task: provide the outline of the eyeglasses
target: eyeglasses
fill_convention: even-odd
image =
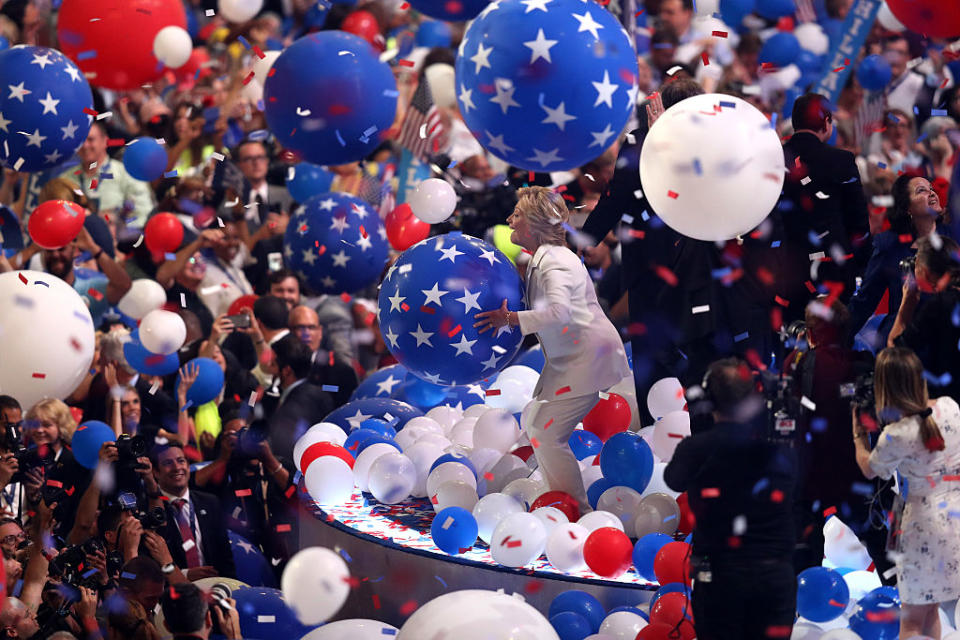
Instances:
[[[296,325],[290,326],[291,330],[298,333],[304,331],[315,331],[319,329],[319,325],[315,324],[308,325]]]
[[[0,544],[7,545],[15,545],[20,541],[26,539],[26,534],[21,531],[20,533],[7,535],[1,538],[0,539]]]
[[[250,163],[255,161],[260,162],[264,162],[268,160],[268,155],[257,155],[255,156],[248,156],[244,158],[239,159],[238,162],[243,163]]]

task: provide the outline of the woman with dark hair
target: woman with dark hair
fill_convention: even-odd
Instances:
[[[867,337],[867,341],[876,351],[885,346],[902,298],[904,274],[900,267],[901,262],[915,255],[918,240],[936,231],[939,235],[948,231],[937,226],[944,209],[927,179],[902,174],[894,183],[892,189],[893,205],[888,214],[889,229],[873,236],[873,251],[863,276],[862,284],[850,302],[851,326],[855,333],[859,331],[873,314],[885,293],[889,294],[889,312],[877,328],[876,335]]]
[[[924,380],[924,364],[909,348],[892,347],[881,352],[876,361],[875,382],[876,413],[884,429],[871,452],[868,430],[858,419],[857,411],[853,410],[853,436],[857,463],[866,478],[870,479],[879,476],[888,480],[896,471],[905,482],[907,489],[900,488],[905,500],[896,548],[897,584],[901,601],[899,638],[940,637],[939,603],[956,599],[960,594],[960,521],[953,516],[960,507],[960,486],[952,480],[960,462],[960,408],[951,397],[931,398]]]

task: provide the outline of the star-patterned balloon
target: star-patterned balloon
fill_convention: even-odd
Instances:
[[[377,418],[382,419],[389,423],[395,430],[400,431],[411,418],[424,415],[422,411],[406,403],[391,398],[375,397],[363,399],[353,400],[327,415],[323,421],[335,424],[348,433],[360,428],[363,422],[371,418]]]
[[[84,141],[92,121],[93,105],[92,93],[88,82],[75,64],[57,50],[44,47],[19,45],[0,52],[0,164],[7,168],[25,172],[41,171],[61,164],[75,152]]]
[[[284,240],[284,254],[290,268],[296,271],[317,291],[330,294],[351,293],[364,288],[377,280],[385,267],[388,255],[388,245],[385,228],[377,213],[361,200],[343,193],[326,193],[313,196],[297,210],[287,227]]]
[[[607,149],[625,126],[635,104],[638,72],[636,55],[623,28],[607,10],[590,0],[493,0],[467,29],[456,59],[456,87],[458,103],[465,122],[478,141],[493,154],[515,166],[534,171],[559,171],[581,166]]]
[[[350,400],[373,398],[388,398],[393,397],[397,390],[404,382],[408,373],[404,365],[396,364],[376,370],[360,383],[351,396]]]
[[[412,373],[423,380],[440,385],[466,385],[489,377],[510,362],[520,347],[522,336],[518,327],[506,327],[481,334],[474,327],[475,313],[499,308],[505,298],[511,310],[523,310],[523,286],[519,274],[507,257],[490,244],[476,238],[454,232],[424,240],[404,252],[389,270],[381,285],[378,304],[380,329],[391,352]]]
[[[420,13],[442,20],[457,22],[471,20],[488,4],[489,0],[411,0],[410,4]]]

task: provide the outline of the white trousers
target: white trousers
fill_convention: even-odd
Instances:
[[[579,464],[569,445],[569,439],[574,429],[599,400],[599,391],[593,393],[567,398],[562,397],[545,400],[536,399],[536,405],[526,412],[524,428],[532,444],[539,467],[550,490],[566,492],[579,503],[582,513],[592,510],[588,503]]]

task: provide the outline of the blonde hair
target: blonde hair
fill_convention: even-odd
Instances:
[[[58,399],[48,398],[38,402],[30,408],[25,417],[25,422],[38,421],[45,418],[50,420],[58,426],[61,441],[68,444],[70,443],[77,424],[65,403]]]
[[[80,185],[76,182],[67,178],[59,177],[48,181],[41,190],[38,196],[38,202],[41,203],[52,200],[64,200],[69,202],[73,202],[85,207],[87,206],[87,198],[81,190]]]
[[[569,218],[569,211],[561,195],[547,188],[539,186],[522,187],[518,191],[518,201],[515,209],[518,214],[526,218],[532,232],[540,244],[565,245],[565,224]]]
[[[942,434],[932,416],[932,412],[929,407],[929,396],[926,382],[923,377],[923,365],[912,350],[901,347],[890,347],[881,351],[876,360],[875,377],[875,395],[877,415],[883,423],[889,423],[906,417],[917,416],[921,424],[919,435],[926,448],[931,451],[944,450],[945,444]]]

